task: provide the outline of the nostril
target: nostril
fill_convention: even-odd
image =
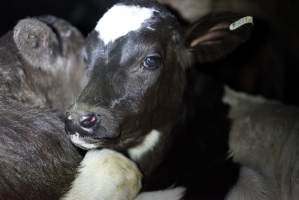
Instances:
[[[73,119],[70,113],[68,111],[65,115],[65,121],[72,121]]]
[[[92,113],[92,114],[85,115],[80,117],[80,126],[81,126],[85,128],[91,128],[96,125],[97,121],[97,117],[96,115]]]

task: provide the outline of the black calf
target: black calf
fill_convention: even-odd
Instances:
[[[181,123],[191,116],[193,108],[188,105],[195,100],[184,95],[187,91],[186,84],[186,73],[195,57],[203,63],[216,60],[226,55],[237,47],[249,37],[252,20],[251,16],[238,21],[242,17],[230,13],[212,14],[203,18],[185,35],[182,28],[174,16],[154,1],[125,1],[113,7],[105,13],[87,39],[85,56],[88,64],[88,82],[66,118],[66,128],[73,143],[83,149],[110,148],[122,151],[139,164],[140,168],[147,178],[161,161],[171,145],[173,139],[177,134],[181,135],[186,134]]]

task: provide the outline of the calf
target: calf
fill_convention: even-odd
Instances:
[[[239,22],[240,16],[231,13],[217,14],[212,14],[203,18],[190,29],[190,33],[185,37],[182,28],[174,16],[167,10],[154,1],[137,0],[139,1],[124,1],[114,6],[105,13],[98,23],[94,31],[90,33],[86,40],[85,57],[88,67],[88,82],[66,117],[66,129],[72,142],[82,149],[110,148],[124,153],[137,163],[145,177],[145,183],[151,179],[153,170],[160,164],[172,145],[172,140],[178,135],[183,135],[186,120],[192,115],[193,111],[189,104],[195,100],[186,93],[186,77],[193,59],[195,55],[204,62],[216,60],[228,54],[246,40],[250,34],[252,17],[244,18]]]
[[[65,136],[63,122],[58,117],[74,99],[76,93],[80,91],[83,72],[85,68],[80,52],[84,41],[82,35],[68,23],[55,17],[42,17],[40,18],[30,18],[22,20],[15,26],[14,30],[1,37],[0,42],[0,147],[0,199],[58,199],[68,188],[73,179],[78,165],[82,157]]]

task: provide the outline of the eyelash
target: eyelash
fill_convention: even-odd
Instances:
[[[141,65],[143,66],[141,67],[147,70],[154,70],[158,69],[161,65],[162,64],[162,60],[160,56],[158,55],[152,55],[150,56],[146,56]]]

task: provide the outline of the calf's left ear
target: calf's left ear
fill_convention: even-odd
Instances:
[[[223,12],[221,13],[214,13],[203,17],[198,21],[193,24],[186,32],[185,36],[187,44],[189,47],[193,55],[196,62],[201,64],[204,63],[213,62],[225,57],[238,47],[243,43],[248,40],[251,34],[253,27],[253,17],[249,16],[245,17],[234,13]]]

